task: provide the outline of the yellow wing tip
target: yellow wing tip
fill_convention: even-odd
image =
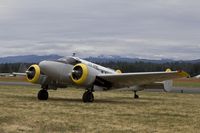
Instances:
[[[181,77],[188,77],[189,79],[190,76],[187,72],[180,70],[178,72]],[[169,67],[168,70],[167,68],[165,72],[172,72],[172,71]]]
[[[189,79],[190,76],[187,72],[183,71],[179,71],[179,74],[183,77],[188,77]]]
[[[116,73],[120,74],[121,72],[122,74],[122,71],[118,69],[117,71],[116,69]]]
[[[167,68],[165,72],[171,72],[173,71],[169,68]]]

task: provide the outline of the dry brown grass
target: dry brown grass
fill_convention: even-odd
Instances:
[[[21,76],[17,77],[0,77],[0,81],[13,82],[13,81],[16,82],[23,82],[27,81],[25,77],[24,76]]]
[[[177,87],[183,87],[196,88],[200,88],[200,79],[194,78],[181,78],[183,79],[178,79],[174,80],[174,86]]]
[[[135,100],[132,98],[133,94],[129,91],[119,91],[95,92],[95,102],[90,104],[82,103],[81,99],[83,90],[70,89],[66,90],[61,89],[56,91],[49,91],[50,95],[50,99],[47,101],[38,101],[36,97],[38,89],[33,87],[24,87],[0,86],[0,133],[14,132],[12,133],[21,132],[42,132],[40,133],[49,132],[95,132],[99,133],[106,132],[120,133],[135,132],[198,132],[200,129],[200,94],[184,94],[166,93],[144,92],[139,93],[142,98]]]

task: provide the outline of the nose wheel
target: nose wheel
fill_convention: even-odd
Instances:
[[[92,92],[93,91],[86,91],[83,95],[82,99],[84,103],[93,102],[94,100],[94,96]]]
[[[44,89],[43,89],[39,91],[38,94],[38,100],[47,100],[48,98],[48,91]]]

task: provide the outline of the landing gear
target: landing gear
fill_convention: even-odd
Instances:
[[[94,91],[94,87],[92,86],[91,88],[87,89],[87,91],[83,94],[82,99],[84,103],[93,102],[94,101],[94,97],[93,93]]]
[[[89,102],[93,102],[94,100],[94,96],[92,92],[93,91],[86,91],[83,95],[82,100],[84,100],[82,101],[86,103]]]
[[[138,91],[134,91],[134,99],[138,99],[140,97],[135,93]]]
[[[44,89],[43,89],[39,91],[38,94],[38,99],[41,100],[47,100],[48,98],[48,91]]]

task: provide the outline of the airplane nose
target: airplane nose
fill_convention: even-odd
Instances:
[[[57,62],[52,61],[48,61],[44,60],[46,61],[41,61],[39,64],[39,66],[41,70],[42,73],[47,76],[52,78],[53,77],[58,78],[58,77],[60,73],[59,74],[60,69],[58,69],[59,65]]]
[[[62,63],[55,61],[41,61],[39,64],[39,66],[41,70],[42,73],[47,76],[53,79],[57,79],[56,80],[60,79],[65,78],[65,79],[68,78],[70,72],[72,71],[73,67],[72,65]]]
[[[58,72],[56,65],[57,67],[57,63],[52,61],[48,61],[44,60],[46,61],[41,61],[39,64],[39,66],[41,70],[42,73],[50,77],[55,76],[53,75],[57,74],[57,70]]]
[[[39,66],[42,72],[43,71],[46,69],[47,69],[49,63],[47,62],[49,61],[41,61],[39,64]]]
[[[39,64],[39,66],[41,70],[42,73],[46,75],[50,74],[55,70],[56,66],[56,64],[52,61],[48,61],[44,60],[46,61],[41,61]]]

